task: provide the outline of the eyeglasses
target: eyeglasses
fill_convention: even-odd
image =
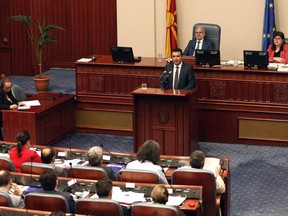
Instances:
[[[278,37],[276,37],[272,39],[276,40],[282,40],[282,38]]]

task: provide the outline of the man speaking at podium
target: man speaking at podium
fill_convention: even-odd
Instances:
[[[161,77],[161,86],[165,89],[171,89],[175,90],[177,89],[188,90],[192,90],[195,86],[195,79],[194,70],[192,66],[192,65],[182,62],[182,51],[180,48],[176,48],[172,50],[172,63],[168,63],[165,68],[163,75]]]

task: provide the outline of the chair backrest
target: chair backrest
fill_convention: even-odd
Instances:
[[[54,170],[52,171],[56,172],[56,169],[54,165],[52,164],[47,164],[35,162],[23,162],[25,163],[21,164],[20,169],[21,173],[25,173],[32,174],[41,175],[41,173],[45,170]]]
[[[13,204],[11,199],[8,193],[8,192],[0,190],[0,206],[13,207]]]
[[[288,38],[285,38],[285,43],[287,43],[288,45]]]
[[[118,181],[128,182],[141,183],[159,183],[159,178],[157,173],[153,171],[146,170],[128,169],[123,169],[119,171],[118,176]]]
[[[2,157],[1,155],[0,160],[0,170],[4,169],[10,171],[15,172],[15,168],[13,163],[11,159],[6,157]]]
[[[183,185],[198,185],[203,187],[202,191],[203,207],[203,215],[208,216],[212,216],[216,215],[217,208],[219,208],[218,206],[216,209],[216,183],[214,174],[210,171],[209,170],[195,169],[176,169],[172,174],[172,184]]]
[[[204,27],[205,31],[205,38],[210,40],[213,44],[215,50],[219,50],[220,48],[221,31],[221,27],[220,26],[216,24],[202,23],[196,23],[193,27],[192,34],[192,38],[196,37],[195,36],[195,30],[197,26],[201,26]]]
[[[23,88],[20,86],[16,84],[14,84],[13,86],[12,84],[11,90],[14,97],[19,101],[21,101],[26,100],[27,96]]]
[[[67,176],[71,178],[92,179],[90,180],[108,179],[107,173],[106,172],[103,168],[99,167],[78,166],[75,166],[73,167],[68,169],[67,172]]]
[[[76,212],[77,214],[81,214],[97,216],[107,215],[112,216],[123,216],[123,211],[121,205],[117,202],[112,200],[106,199],[80,199],[76,201]]]
[[[132,206],[131,213],[132,216],[172,216],[179,216],[179,212],[175,207],[163,205],[161,204],[157,204],[141,203],[137,203]]]
[[[53,211],[57,210],[67,213],[71,212],[67,201],[65,197],[59,194],[50,193],[46,191],[32,191],[25,196],[25,208],[30,209],[46,211]]]

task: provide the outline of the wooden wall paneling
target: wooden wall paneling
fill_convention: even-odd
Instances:
[[[32,64],[32,51],[31,43],[28,41],[30,40],[28,36],[25,28],[19,23],[10,23],[11,27],[11,37],[12,59],[12,75],[33,75]],[[32,15],[30,11],[30,5],[31,1],[15,0],[11,0],[10,3],[10,15],[17,15],[21,14],[26,15]]]
[[[92,4],[92,0],[88,0],[84,1],[80,0],[72,0],[71,3],[71,10],[72,40],[72,53],[73,58],[77,58],[86,57],[89,55],[93,54],[93,50],[91,45],[92,43],[93,36],[92,31],[94,23],[93,24],[92,15],[92,10],[93,12]]]
[[[92,44],[93,50],[95,54],[103,54],[110,55],[110,46],[114,46],[117,45],[117,7],[116,0],[98,0],[96,1],[94,0],[92,4],[93,10],[92,18],[94,27],[93,30],[93,37]]]
[[[58,30],[54,30],[53,33],[57,40],[57,42],[52,44],[49,47],[49,55],[47,61],[48,66],[52,67],[59,64],[59,67],[71,67],[69,63],[76,61],[76,57],[71,55],[73,46],[72,43],[72,37],[71,10],[71,0],[65,0],[57,1],[53,0],[51,9],[53,7],[52,14],[49,16],[52,18],[50,24],[54,24],[63,27],[66,31]]]

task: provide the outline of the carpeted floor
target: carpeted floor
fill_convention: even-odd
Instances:
[[[288,215],[288,197],[286,194],[288,191],[288,148],[282,147],[275,147],[257,146],[236,144],[206,143],[201,142],[199,147],[206,155],[216,157],[230,157],[231,189],[230,212],[230,216],[281,216]],[[129,137],[95,134],[85,134],[75,133],[64,139],[55,145],[56,146],[77,148],[88,149],[92,146],[103,144],[109,151],[122,152],[133,152],[133,138]],[[51,77],[51,81],[49,91],[67,93],[75,93],[75,73],[74,69],[62,70],[53,69],[45,73]],[[36,93],[33,82],[31,77],[11,77],[13,83],[21,85],[25,89],[27,93]]]

